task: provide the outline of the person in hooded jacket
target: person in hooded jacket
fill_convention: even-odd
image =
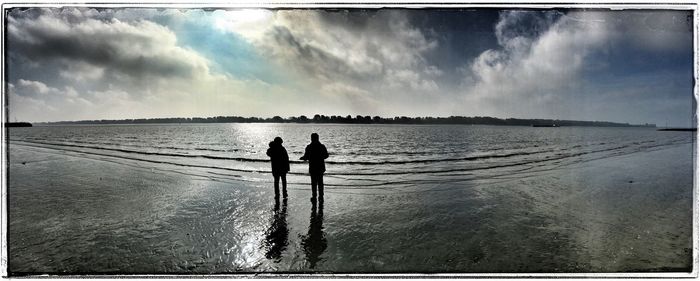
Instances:
[[[287,190],[286,173],[290,171],[289,158],[286,149],[282,145],[283,141],[280,137],[276,137],[273,142],[270,142],[269,147],[267,153],[271,160],[271,164],[272,172],[274,179],[275,197],[278,198],[279,196],[279,184],[280,178],[282,181],[283,191],[283,195],[286,199],[287,195]]]
[[[311,202],[315,202],[318,194],[319,201],[323,201],[323,175],[325,171],[325,161],[323,161],[329,157],[326,147],[319,141],[319,137],[317,133],[311,133],[311,143],[306,146],[305,153],[300,159],[301,160],[309,162],[309,173],[311,178],[312,192]]]

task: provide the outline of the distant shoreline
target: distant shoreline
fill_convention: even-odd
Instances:
[[[5,125],[5,127],[32,127],[32,124],[27,122],[6,122]]]
[[[171,124],[194,123],[299,123],[304,124],[308,123],[315,124],[405,124],[448,125],[452,124],[461,125],[493,125],[516,126],[549,127],[577,126],[598,127],[641,127],[656,128],[656,124],[635,124],[600,121],[561,120],[553,119],[523,119],[511,118],[503,119],[491,117],[467,117],[461,116],[439,117],[409,117],[403,116],[390,118],[363,116],[335,116],[315,115],[312,119],[302,115],[297,117],[282,118],[278,116],[270,118],[227,116],[223,116],[203,118],[154,118],[107,120],[87,120],[73,121],[41,122],[33,123],[40,125],[66,125],[89,124],[93,125],[108,124]]]
[[[658,129],[658,131],[697,131],[697,128],[660,128],[662,129]]]

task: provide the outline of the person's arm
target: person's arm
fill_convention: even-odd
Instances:
[[[289,157],[287,152],[285,148],[282,148],[282,154],[281,154],[283,159],[285,162],[289,162]]]
[[[283,160],[285,164],[286,170],[286,171],[290,171],[290,166],[288,154],[285,148],[282,148],[283,156]]]
[[[308,145],[305,149],[305,152],[304,155],[299,159],[304,161],[308,160],[308,153],[309,147]]]
[[[329,155],[325,146],[325,145],[322,146],[323,150],[322,148],[322,154],[323,152],[322,157],[323,159],[327,159],[329,156]]]

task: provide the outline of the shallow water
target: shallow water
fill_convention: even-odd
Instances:
[[[191,273],[320,271],[325,272],[598,272],[668,270],[686,270],[689,265],[692,207],[693,133],[683,132],[661,132],[644,128],[551,128],[468,126],[248,124],[81,126],[12,128],[9,134],[10,272],[95,273]],[[324,206],[313,206],[309,201],[308,177],[303,162],[293,162],[289,179],[290,198],[285,202],[272,200],[271,177],[264,152],[274,136],[281,136],[292,160],[300,158],[311,132],[318,132],[331,155],[327,162],[326,195]]]
[[[383,193],[388,187],[409,189],[417,184],[430,184],[486,177],[536,168],[548,169],[563,164],[651,149],[668,145],[691,142],[692,134],[687,132],[660,132],[646,128],[588,128],[574,127],[552,128],[477,126],[372,125],[236,124],[222,124],[200,125],[139,125],[39,127],[27,129],[13,129],[9,135],[13,143],[89,153],[172,165],[174,169],[204,168],[225,179],[233,178],[254,182],[268,179],[269,163],[265,153],[269,142],[276,136],[281,136],[293,162],[289,182],[294,185],[306,184],[306,165],[299,160],[312,132],[320,132],[321,139],[332,155],[327,161],[328,167],[326,184],[331,187],[341,187],[346,192],[364,192]]]

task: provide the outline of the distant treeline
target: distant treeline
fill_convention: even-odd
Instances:
[[[107,120],[97,120],[67,121],[43,123],[41,124],[142,124],[165,123],[328,123],[351,124],[456,124],[479,125],[500,125],[523,126],[585,126],[608,127],[656,127],[655,124],[648,124],[638,125],[626,123],[619,123],[600,121],[586,121],[564,120],[542,119],[521,119],[511,118],[503,119],[491,117],[483,117],[479,116],[475,117],[454,116],[446,117],[409,117],[403,116],[391,118],[364,116],[327,116],[318,114],[310,118],[303,116],[284,118],[277,116],[269,118],[230,116],[222,116],[202,118],[161,118],[139,119]]]
[[[5,125],[5,127],[32,127],[32,124],[27,122],[6,122]]]

